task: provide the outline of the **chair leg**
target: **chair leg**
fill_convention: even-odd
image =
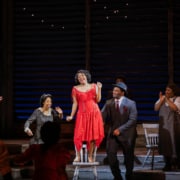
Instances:
[[[79,166],[76,166],[75,169],[74,173],[73,180],[78,180],[79,172]]]
[[[96,166],[94,166],[93,169],[94,179],[97,180],[98,180],[97,171]]]
[[[154,162],[154,147],[152,150],[152,159],[151,166],[151,170],[153,170]]]
[[[151,152],[151,149],[149,149],[147,153],[143,163],[143,168],[145,164],[145,163],[149,156]]]

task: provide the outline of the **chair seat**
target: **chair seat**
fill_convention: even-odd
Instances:
[[[98,162],[73,162],[73,165],[85,166],[94,165],[100,165],[100,163]]]
[[[146,148],[158,148],[158,145],[146,145]]]
[[[73,175],[73,180],[78,180],[79,174],[79,170],[81,167],[82,166],[88,166],[92,167],[93,172],[94,176],[94,178],[95,180],[99,179],[97,177],[97,173],[96,166],[100,164],[100,163],[96,161],[96,154],[97,148],[96,146],[93,154],[93,156],[94,162],[88,162],[88,152],[86,143],[83,143],[82,147],[80,151],[80,155],[81,159],[80,157],[81,161],[79,162],[75,162],[71,163],[75,166],[74,177]]]

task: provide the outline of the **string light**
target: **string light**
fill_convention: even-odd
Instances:
[[[110,9],[107,11],[117,15],[119,14],[119,10],[118,9],[110,10]],[[108,16],[107,14],[105,17],[106,20],[109,20],[110,18],[109,14]],[[22,10],[22,11],[26,12],[24,11],[27,11],[27,8],[25,7],[23,7]],[[104,10],[107,10],[107,6],[105,4],[103,7]],[[40,20],[41,23],[45,23],[45,20],[43,19]],[[51,24],[50,27],[53,28],[56,26],[53,24]],[[60,26],[62,28],[59,28],[63,30],[66,28],[64,26]],[[31,17],[35,17],[35,14],[33,13],[32,12]],[[129,3],[128,2],[124,5],[129,6]],[[125,14],[124,19],[127,19],[127,17]],[[97,2],[97,0],[93,0],[93,2]]]
[[[119,12],[119,10],[114,10],[114,14],[118,14]]]

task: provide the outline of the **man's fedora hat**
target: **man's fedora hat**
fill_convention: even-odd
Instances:
[[[117,87],[125,91],[126,93],[127,91],[127,85],[125,83],[121,82],[120,82],[116,84],[113,84],[114,87]]]

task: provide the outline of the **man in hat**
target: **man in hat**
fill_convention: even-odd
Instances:
[[[110,125],[107,138],[107,148],[106,146],[108,160],[112,173],[114,177],[114,180],[122,180],[121,171],[119,167],[119,162],[117,158],[117,152],[120,146],[121,148],[122,146],[124,155],[126,171],[126,180],[131,180],[132,178],[134,163],[134,151],[136,136],[137,133],[136,130],[137,112],[136,103],[125,96],[125,95],[127,91],[127,87],[125,83],[121,82],[120,82],[116,84],[113,84],[113,98],[109,100],[106,101],[105,105],[102,110],[102,117],[103,115],[104,122],[109,121],[110,121]]]

